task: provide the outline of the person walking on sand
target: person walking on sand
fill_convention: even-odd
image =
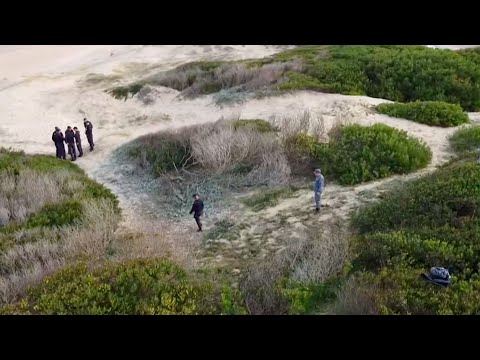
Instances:
[[[321,173],[321,169],[317,169],[313,172],[316,178],[314,185],[314,193],[315,211],[317,214],[320,210],[321,204],[321,197],[324,191],[324,177]]]
[[[202,224],[200,220],[200,218],[203,214],[204,206],[203,202],[198,194],[193,194],[194,202],[191,209],[190,214],[194,213],[194,218],[198,227],[198,232],[202,232]]]
[[[55,127],[55,130],[52,135],[52,140],[55,144],[56,150],[56,156],[57,158],[65,160],[66,158],[64,142],[64,136],[59,127]]]
[[[78,127],[74,127],[75,139],[76,146],[78,150],[79,154],[78,158],[83,156],[83,150],[81,144],[81,135],[79,129],[78,131]]]
[[[75,132],[72,130],[71,126],[68,126],[66,131],[65,132],[65,142],[67,143],[68,149],[68,154],[71,155],[71,161],[75,161],[76,159],[75,140]]]
[[[84,119],[85,133],[90,146],[90,151],[92,151],[94,150],[93,133],[93,124],[85,118]]]

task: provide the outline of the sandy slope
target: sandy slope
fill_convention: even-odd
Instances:
[[[186,125],[215,121],[222,116],[241,114],[246,118],[268,118],[273,115],[292,114],[306,109],[324,116],[328,124],[332,124],[336,116],[364,124],[382,122],[402,129],[422,139],[431,147],[434,154],[431,168],[448,159],[447,136],[455,130],[434,128],[404,120],[373,114],[367,108],[385,101],[380,99],[308,92],[300,92],[290,95],[251,101],[223,109],[213,105],[210,96],[188,101],[178,101],[177,92],[171,89],[159,88],[160,97],[153,105],[146,106],[136,98],[125,102],[114,99],[103,91],[114,83],[121,83],[155,70],[172,68],[184,62],[213,59],[235,59],[261,57],[272,54],[282,49],[274,46],[239,45],[229,46],[147,46],[137,45],[103,46],[30,46],[0,47],[0,145],[22,149],[30,153],[55,153],[50,137],[55,125],[65,129],[67,125],[82,126],[83,116],[91,119],[95,126],[94,135],[97,146],[96,150],[78,161],[78,165],[85,169],[89,175],[108,186],[118,194],[126,216],[126,225],[135,223],[139,225],[145,208],[152,202],[138,193],[132,194],[132,187],[118,177],[115,171],[116,164],[110,162],[109,156],[115,148],[143,134]],[[357,197],[351,198],[356,192],[354,188],[346,197],[349,203],[338,210],[345,215]],[[100,74],[108,76],[101,82],[87,81],[89,74]],[[333,200],[342,189],[332,187],[327,196],[327,201]],[[298,206],[304,206],[310,201],[306,193],[296,201]]]

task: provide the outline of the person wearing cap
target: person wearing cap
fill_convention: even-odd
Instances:
[[[52,135],[52,140],[55,144],[56,150],[56,158],[63,159],[65,160],[66,158],[64,143],[64,136],[63,134],[58,127],[55,127],[55,130]]]
[[[68,126],[66,131],[65,134],[65,142],[67,143],[68,149],[68,154],[71,155],[71,161],[75,161],[76,159],[75,140],[75,133],[72,129],[71,126]]]
[[[78,149],[79,155],[78,157],[82,157],[83,155],[83,150],[81,144],[81,135],[79,129],[78,131],[78,127],[75,126],[73,129],[75,134],[75,141],[77,149]]]
[[[321,169],[315,169],[314,174],[316,178],[314,185],[314,196],[315,208],[315,212],[319,212],[320,211],[321,203],[321,197],[324,190],[324,177],[321,173]]]
[[[194,213],[194,218],[198,227],[198,232],[202,232],[202,223],[200,222],[200,218],[203,214],[204,206],[203,202],[198,194],[193,194],[194,202],[191,209],[190,214]]]
[[[90,146],[90,151],[92,151],[94,150],[93,133],[93,124],[85,118],[84,119],[85,133]]]

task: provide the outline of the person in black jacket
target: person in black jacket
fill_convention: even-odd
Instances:
[[[195,199],[191,209],[190,214],[194,213],[194,218],[197,224],[198,228],[198,232],[202,232],[202,223],[200,222],[200,218],[203,214],[204,205],[198,194],[194,194],[193,197]]]
[[[75,133],[72,129],[71,126],[68,126],[66,131],[65,132],[65,141],[67,144],[68,148],[68,152],[71,156],[71,161],[75,161],[76,159],[75,140]]]
[[[90,151],[92,151],[94,150],[93,133],[93,124],[85,118],[84,119],[84,124],[86,131],[85,131],[90,147]]]
[[[74,127],[75,137],[76,146],[78,150],[79,154],[78,158],[83,156],[83,150],[81,144],[81,136],[80,132],[77,127]]]
[[[52,135],[52,140],[55,144],[56,150],[56,157],[60,159],[66,159],[64,143],[64,136],[63,134],[58,127],[55,127],[55,130]]]

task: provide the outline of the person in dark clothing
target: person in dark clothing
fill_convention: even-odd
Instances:
[[[198,194],[194,194],[193,197],[195,199],[191,209],[190,214],[194,213],[194,218],[198,227],[198,232],[202,232],[202,224],[200,220],[200,218],[203,214],[204,205]]]
[[[80,132],[77,127],[74,127],[75,138],[76,146],[78,150],[79,154],[78,157],[82,157],[83,155],[83,150],[81,144],[81,136]]]
[[[85,118],[84,119],[84,125],[86,130],[85,133],[90,146],[90,151],[92,151],[94,150],[93,133],[93,124]]]
[[[55,144],[56,150],[56,157],[60,159],[66,159],[64,143],[64,136],[63,134],[58,127],[55,127],[55,130],[52,135],[52,140]]]
[[[68,126],[66,131],[65,134],[65,141],[67,144],[68,148],[68,152],[71,156],[71,161],[75,161],[76,159],[75,140],[75,133],[72,129],[71,126]]]

